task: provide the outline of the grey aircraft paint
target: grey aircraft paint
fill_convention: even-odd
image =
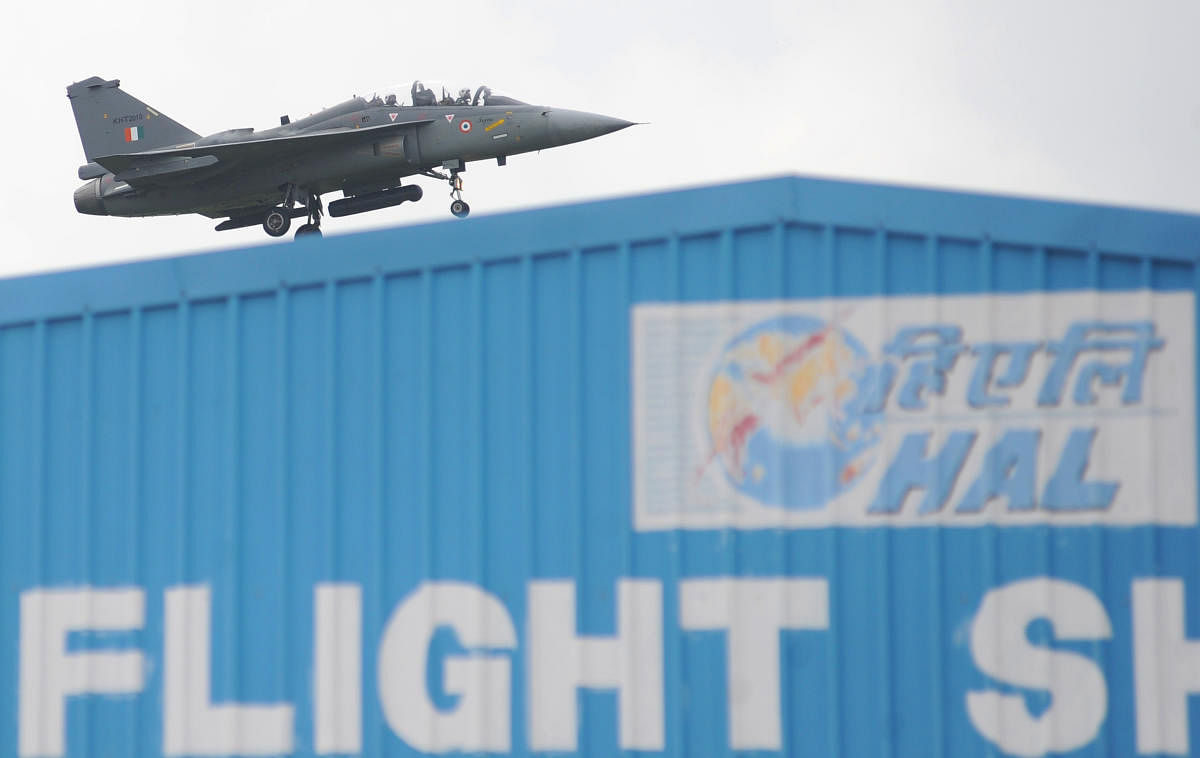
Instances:
[[[294,122],[283,116],[280,126],[266,130],[234,129],[202,137],[121,90],[118,81],[92,77],[67,87],[87,162],[79,168],[79,177],[87,182],[74,193],[75,209],[84,214],[132,217],[197,213],[224,220],[218,230],[262,224],[267,233],[277,237],[287,232],[292,218],[307,217],[296,235],[317,234],[324,210],[320,196],[340,190],[345,197],[329,204],[330,216],[350,215],[420,199],[422,192],[418,185],[401,185],[403,177],[422,175],[449,181],[454,199],[450,212],[463,218],[470,208],[462,199],[462,173],[469,161],[494,159],[503,164],[507,156],[580,142],[630,126],[632,122],[591,113],[531,105],[496,94],[486,87],[440,98],[418,80],[404,95],[357,97]]]

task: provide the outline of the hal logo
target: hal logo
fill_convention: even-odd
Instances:
[[[1014,523],[1196,523],[1192,295],[1142,292],[1134,294],[1085,293],[869,300],[636,306],[634,314],[634,415],[635,525],[638,529],[741,527]]]

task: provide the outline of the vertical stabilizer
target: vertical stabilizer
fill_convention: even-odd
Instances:
[[[120,80],[105,80],[99,77],[92,77],[67,86],[67,95],[71,102],[84,151],[88,162],[99,156],[136,152],[196,141],[200,136],[120,89]]]

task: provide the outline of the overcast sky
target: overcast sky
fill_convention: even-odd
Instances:
[[[204,216],[127,219],[78,215],[72,203],[77,167],[85,161],[64,86],[93,75],[121,80],[123,89],[202,135],[233,127],[269,128],[285,113],[295,118],[377,88],[425,77],[463,86],[485,83],[528,102],[580,109],[651,123],[581,144],[510,158],[507,167],[477,162],[463,177],[474,214],[783,173],[796,173],[1200,212],[1200,4],[1191,0],[1120,2],[1069,0],[814,2],[807,0],[533,2],[299,0],[277,3],[210,1],[190,3],[10,3],[0,35],[5,115],[0,130],[5,149],[0,276],[228,247],[275,243],[258,227],[218,233]],[[450,219],[445,185],[425,178],[422,202],[325,222],[325,233]]]

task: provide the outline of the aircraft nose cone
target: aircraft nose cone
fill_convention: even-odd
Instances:
[[[100,197],[99,187],[100,179],[94,179],[79,187],[74,193],[74,203],[78,213],[90,215],[106,215],[103,203]]]
[[[564,110],[551,110],[548,115],[551,137],[559,144],[566,144],[585,140],[611,133],[635,124],[625,120],[587,112]]]

